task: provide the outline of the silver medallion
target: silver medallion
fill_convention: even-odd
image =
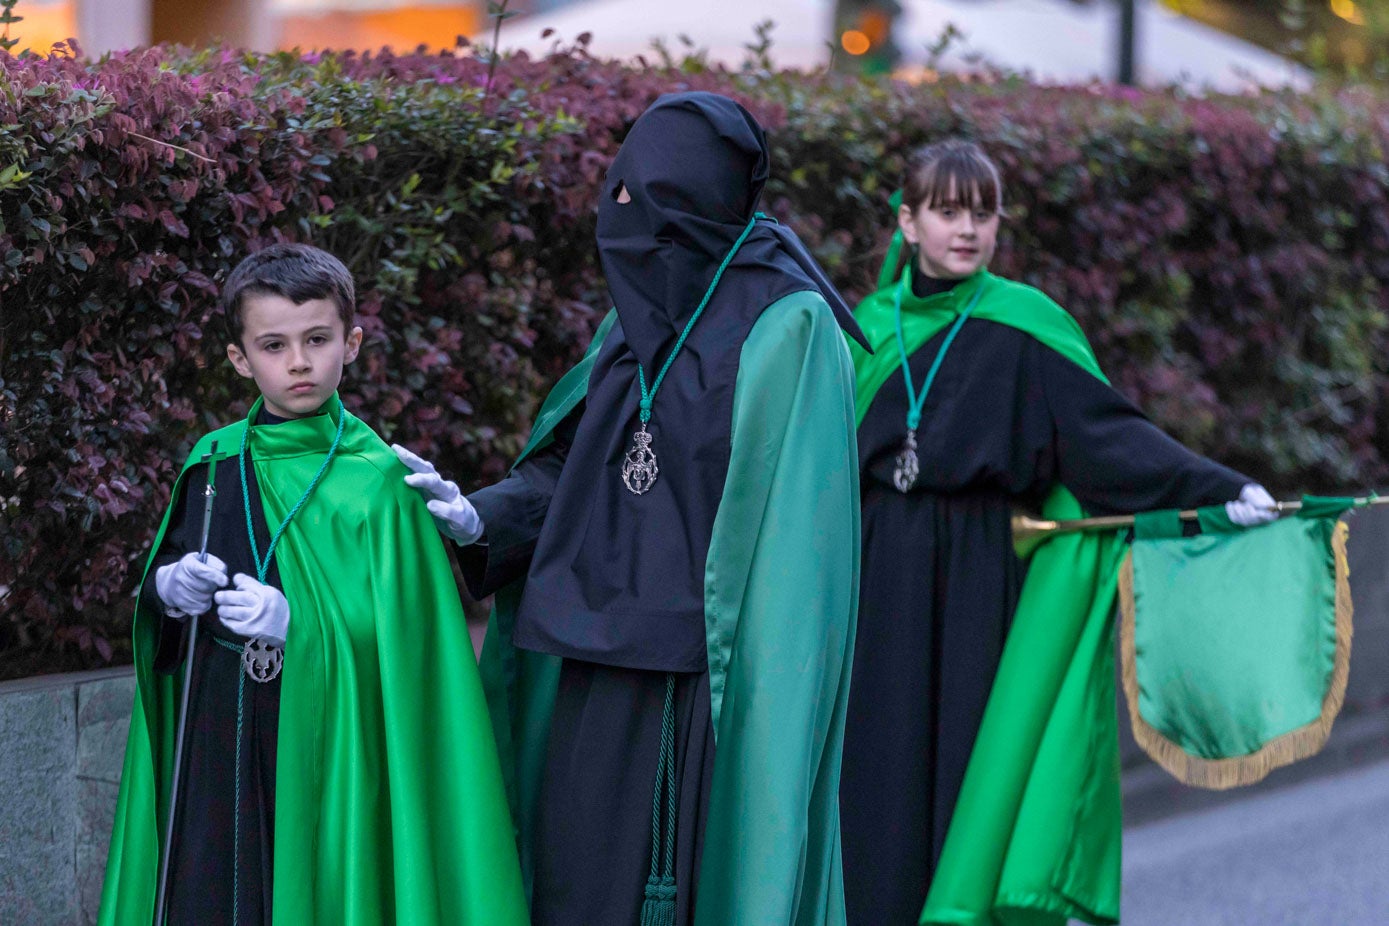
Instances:
[[[283,663],[283,650],[276,646],[260,638],[253,638],[246,643],[242,651],[243,670],[256,682],[268,682],[279,676]]]
[[[905,494],[911,490],[919,475],[919,466],[915,429],[909,429],[902,448],[896,458],[893,476],[893,482],[898,491]]]
[[[633,447],[626,453],[622,469],[622,477],[627,488],[635,495],[645,494],[656,482],[659,472],[656,457],[651,447],[652,437],[646,430],[644,421],[641,430],[635,433]]]

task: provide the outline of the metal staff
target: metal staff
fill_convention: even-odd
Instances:
[[[1135,515],[1102,516],[1068,520],[1039,520],[1024,514],[1013,514],[1012,525],[1014,542],[1026,544],[1039,542],[1046,536],[1068,533],[1105,530],[1132,526],[1135,522]],[[1354,499],[1353,508],[1389,504],[1389,496],[1368,496]],[[1302,501],[1276,502],[1275,509],[1279,515],[1301,509],[1303,505]],[[1197,510],[1183,510],[1178,513],[1182,520],[1195,520],[1198,516]]]
[[[164,920],[167,897],[167,880],[185,744],[190,692],[192,687],[193,665],[198,634],[199,615],[190,615],[188,639],[185,660],[173,766],[170,785],[169,802],[159,868],[154,925],[161,926]],[[216,440],[202,459],[208,463],[208,473],[204,496],[204,507],[199,558],[206,563],[214,500],[216,495],[215,476],[217,445]]]

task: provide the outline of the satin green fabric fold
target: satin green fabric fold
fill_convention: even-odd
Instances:
[[[1218,760],[1252,755],[1276,739],[1319,721],[1335,664],[1337,645],[1337,567],[1332,542],[1340,514],[1348,507],[1313,503],[1295,515],[1250,530],[1231,525],[1222,506],[1200,511],[1202,533],[1189,537],[1153,529],[1145,519],[1138,522],[1132,547],[1135,664],[1141,717],[1151,728],[1192,756]]]
[[[277,757],[273,916],[277,922],[313,924],[523,924],[528,921],[502,780],[458,592],[444,547],[422,500],[402,482],[406,469],[367,425],[348,413],[339,451],[319,486],[284,534],[275,556],[291,615],[282,680]],[[137,612],[134,630],[138,692],[132,721],[99,922],[150,924],[179,680],[150,671],[157,616]],[[252,430],[249,442],[268,523],[279,524],[321,465],[337,426],[332,415],[324,414]],[[220,449],[236,452],[246,425],[241,422],[208,435],[195,447],[183,473],[217,440]]]
[[[844,909],[838,799],[842,742],[857,615],[860,535],[858,468],[852,396],[853,370],[837,323],[819,295],[803,293],[786,297],[768,309],[745,342],[735,394],[732,456],[706,568],[706,620],[717,748],[696,915],[696,926],[844,923]]]
[[[844,923],[838,813],[839,769],[857,603],[859,523],[851,364],[833,314],[817,294],[797,292],[767,308],[744,344],[735,393],[729,470],[705,565],[705,616],[716,754],[695,919],[700,926]],[[484,677],[517,811],[523,864],[534,862],[530,834],[559,660],[517,651],[509,645],[517,588],[498,595],[484,653]],[[580,400],[571,389],[557,387],[542,409],[540,421],[556,423]],[[588,380],[577,368],[574,381]]]
[[[1125,548],[1118,532],[1054,536],[1034,553],[920,923],[968,926],[1063,926],[1070,916],[1095,924],[1117,923],[1120,897],[1121,812],[1114,679],[1112,611],[1119,567]],[[1069,519],[1085,515],[1079,504],[1064,487],[1055,487],[1043,510],[1046,518]]]

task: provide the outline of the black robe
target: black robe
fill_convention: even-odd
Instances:
[[[245,678],[241,716],[240,846],[236,845],[238,693],[243,673],[241,656],[216,640],[242,645],[247,640],[221,625],[214,607],[201,616],[194,660],[187,737],[169,869],[168,926],[269,924],[271,919],[275,769],[281,679],[261,683]],[[140,591],[141,606],[161,615],[159,645],[154,664],[157,671],[182,674],[188,623],[169,617],[155,589],[155,570],[200,548],[208,464],[198,463],[187,472],[181,497],[176,499],[161,548]],[[234,447],[232,456],[218,463],[208,551],[226,563],[229,579],[238,573],[257,575],[248,536],[242,489]],[[246,477],[258,550],[264,555],[270,539],[249,450]],[[278,572],[272,559],[265,583],[280,589]],[[263,412],[259,425],[280,420]]]
[[[531,902],[533,924],[637,924],[652,851],[653,778],[658,764],[666,671],[615,666],[608,663],[571,657],[564,660],[548,740],[536,841],[547,848],[537,859]],[[487,531],[481,543],[457,548],[462,573],[471,594],[479,599],[525,575],[584,408],[583,403],[554,429],[554,442],[519,465],[506,480],[469,495]],[[677,926],[692,922],[714,758],[708,671],[675,673],[675,733],[678,792],[676,834]],[[612,889],[595,893],[592,886],[606,884]],[[626,649],[620,636],[611,642]]]
[[[969,319],[950,348],[924,406],[917,438],[921,473],[911,493],[902,494],[893,486],[893,470],[906,433],[907,392],[899,369],[880,387],[859,428],[863,543],[861,596],[840,790],[847,909],[849,926],[903,926],[917,922],[945,838],[1024,578],[1024,564],[1013,554],[1010,522],[1014,504],[1038,506],[1050,486],[1059,481],[1094,515],[1214,504],[1234,499],[1249,479],[1188,450],[1148,421],[1134,405],[1096,377],[1018,329],[992,321]],[[914,383],[921,384],[947,333],[941,331],[909,358]]]

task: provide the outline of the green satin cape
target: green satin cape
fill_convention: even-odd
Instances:
[[[285,532],[275,555],[291,614],[282,679],[276,781],[273,918],[285,924],[525,924],[528,920],[501,777],[461,604],[444,547],[422,500],[401,481],[407,471],[368,425],[348,413],[339,452],[313,495]],[[160,618],[137,609],[133,633],[138,687],[128,739],[99,923],[150,926],[182,674],[158,674],[150,667]],[[252,430],[249,442],[268,523],[278,525],[319,468],[336,431],[336,411]],[[217,440],[219,452],[235,455],[246,426],[243,421],[207,435],[195,447],[171,496],[176,499],[187,470]],[[157,552],[169,519],[167,511],[150,556]],[[223,464],[222,478],[238,478]]]
[[[735,391],[730,462],[723,497],[716,517],[705,571],[705,612],[713,723],[717,745],[695,920],[701,926],[843,924],[844,914],[838,807],[840,757],[857,607],[859,536],[857,465],[852,403],[852,368],[833,314],[817,294],[797,292],[768,307],[744,343]],[[483,653],[483,678],[518,824],[523,870],[531,871],[534,848],[529,841],[560,660],[514,648],[509,644],[521,581],[499,592]],[[544,444],[549,430],[582,399],[597,347],[613,323],[609,315],[583,362],[560,381],[543,406],[527,453]],[[631,872],[635,891],[644,873]]]
[[[1118,922],[1121,819],[1111,615],[1123,545],[1118,534],[1065,534],[1040,545],[1033,556],[920,923],[980,926],[1063,926],[1068,916],[1099,924]],[[855,406],[859,423],[887,378],[901,375],[894,302],[900,292],[905,347],[910,355],[954,321],[980,286],[986,287],[970,317],[1017,327],[1100,379],[1105,379],[1080,327],[1066,311],[1035,288],[979,271],[947,292],[921,299],[910,293],[910,265],[895,282],[867,297],[854,313],[875,351],[872,355],[850,343],[856,370]],[[1063,486],[1054,486],[1042,509],[1046,519],[1083,517],[1079,503]]]

